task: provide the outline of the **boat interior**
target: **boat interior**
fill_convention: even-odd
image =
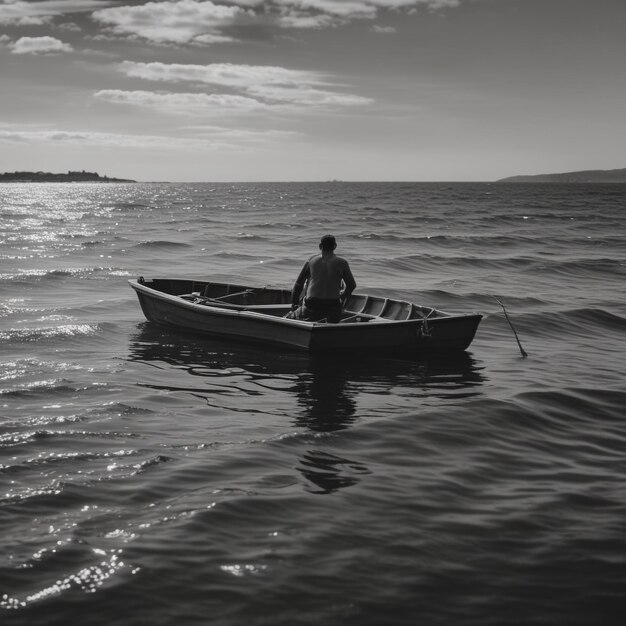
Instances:
[[[291,300],[291,290],[267,287],[251,287],[237,284],[173,279],[157,279],[147,280],[139,279],[140,283],[163,293],[176,296],[196,304],[238,310],[244,310],[282,317],[290,310]],[[428,307],[422,307],[406,301],[370,295],[352,294],[345,307],[340,323],[353,323],[389,320],[401,321],[431,319],[438,317],[446,317],[446,314]]]

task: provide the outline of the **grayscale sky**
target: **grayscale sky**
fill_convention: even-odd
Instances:
[[[169,0],[150,2],[131,0],[0,0],[0,171],[26,170],[63,171],[79,169],[148,181],[226,181],[357,180],[450,181],[492,180],[509,175],[626,167],[626,0]]]

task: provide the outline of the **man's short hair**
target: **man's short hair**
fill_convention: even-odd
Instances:
[[[334,250],[336,247],[336,240],[333,235],[327,234],[322,237],[320,243],[320,248],[324,250]]]

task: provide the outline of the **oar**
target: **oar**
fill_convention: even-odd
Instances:
[[[226,302],[222,300],[212,298],[200,297],[195,300],[196,304],[208,305],[220,308],[230,309],[237,310],[244,310],[245,305],[240,305]]]
[[[244,306],[227,302],[224,300],[232,297],[249,294],[250,293],[255,293],[255,289],[245,289],[245,290],[228,294],[213,298],[205,296],[200,296],[195,299],[195,303],[208,304],[224,308],[234,308],[238,309]]]
[[[524,358],[528,356],[521,344],[517,334],[512,324],[505,307],[503,303],[500,299],[495,296],[492,297],[501,305],[504,312],[505,317],[511,328],[513,332],[521,353],[522,357]]]
[[[228,294],[214,298],[206,298],[208,299],[217,301],[241,295],[244,295],[250,293],[255,293],[253,289],[245,289],[245,290]]]

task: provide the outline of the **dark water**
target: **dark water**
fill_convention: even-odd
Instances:
[[[0,189],[0,596],[1,624],[197,624],[238,625],[622,624],[626,613],[626,185],[330,184],[173,185],[3,185]],[[289,286],[324,232],[334,232],[363,292],[391,295],[450,311],[479,311],[486,316],[469,351],[456,359],[317,358],[163,331],[146,323],[126,279],[140,275],[231,279],[252,284]],[[529,357],[523,360],[494,294],[504,300]]]

